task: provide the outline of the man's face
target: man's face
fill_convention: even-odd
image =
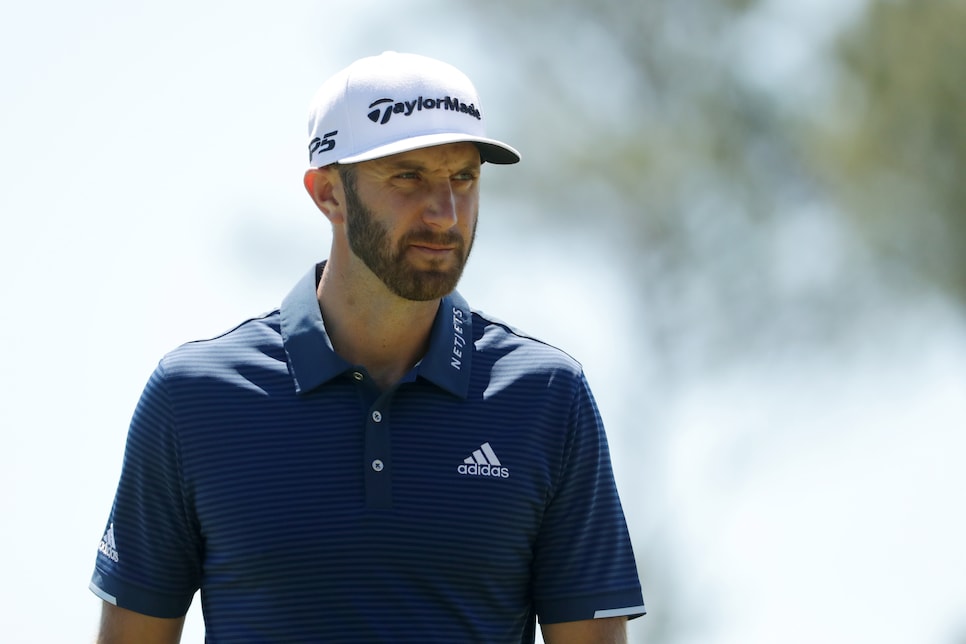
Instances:
[[[479,204],[480,155],[476,147],[468,142],[430,147],[357,164],[341,171],[346,201],[346,232],[350,249],[396,295],[409,300],[424,301],[436,299],[450,293],[457,285],[469,255],[475,235]]]

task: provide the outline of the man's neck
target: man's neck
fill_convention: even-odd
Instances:
[[[383,284],[350,279],[336,267],[326,264],[317,292],[327,332],[335,352],[351,363],[363,366],[381,389],[388,389],[397,383],[425,354],[428,349],[431,329],[441,300],[418,302],[403,299],[388,291]]]

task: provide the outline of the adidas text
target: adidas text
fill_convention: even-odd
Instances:
[[[463,475],[484,476],[504,478],[509,478],[509,473],[508,468],[504,467],[492,466],[488,464],[479,465],[480,464],[462,464],[458,466],[458,472]]]
[[[488,477],[507,478],[510,476],[508,468],[504,467],[492,447],[488,442],[484,442],[478,449],[474,450],[470,456],[464,459],[463,464],[458,466],[458,472],[463,475]]]
[[[390,98],[384,98],[373,102],[369,107],[373,111],[369,111],[368,118],[373,122],[383,125],[388,123],[393,114],[401,114],[407,117],[418,111],[440,109],[460,112],[481,120],[482,116],[474,104],[467,104],[462,102],[457,98],[448,96],[441,98],[426,98],[420,96],[416,99],[404,101],[396,101]]]
[[[100,552],[115,562],[119,560],[117,551],[109,546],[103,541],[101,541],[98,548]]]

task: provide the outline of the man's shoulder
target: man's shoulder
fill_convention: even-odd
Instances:
[[[249,318],[229,329],[212,337],[189,341],[171,350],[162,357],[160,366],[168,377],[189,376],[199,372],[215,370],[221,366],[238,364],[268,354],[273,354],[281,350],[281,338],[279,320],[279,310],[275,309],[257,316]]]
[[[549,367],[568,370],[576,374],[582,372],[582,366],[579,361],[563,349],[553,344],[528,333],[492,315],[476,309],[472,309],[477,351],[504,354],[512,351],[529,360],[534,366]]]

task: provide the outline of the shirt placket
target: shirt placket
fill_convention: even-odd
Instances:
[[[366,507],[370,509],[383,510],[392,508],[392,463],[390,409],[394,390],[380,392],[362,370],[353,372],[353,377],[363,389],[362,398],[365,402],[366,410],[363,462]]]

